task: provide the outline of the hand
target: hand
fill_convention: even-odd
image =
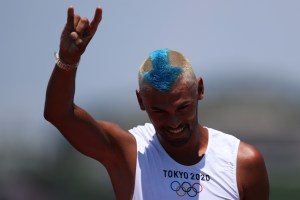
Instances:
[[[68,13],[67,22],[63,30],[60,41],[60,45],[59,56],[63,63],[68,64],[74,64],[79,62],[81,56],[84,52],[87,46],[93,37],[102,18],[102,9],[99,7],[96,8],[94,17],[90,24],[89,19],[74,14],[74,9],[71,5],[68,9]]]

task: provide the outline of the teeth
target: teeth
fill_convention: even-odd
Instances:
[[[174,134],[182,132],[184,128],[178,128],[180,129],[176,129],[168,130],[172,133],[176,133]]]

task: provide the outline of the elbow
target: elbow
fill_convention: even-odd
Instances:
[[[46,120],[52,124],[57,127],[63,126],[63,124],[70,120],[72,117],[73,119],[74,111],[74,107],[59,106],[52,104],[47,104],[47,102],[46,101],[44,108],[43,117],[44,115],[45,120]]]
[[[63,115],[58,112],[54,112],[56,111],[54,109],[50,109],[45,107],[43,115],[44,115],[45,120],[46,120],[52,124],[57,127],[59,126],[60,122],[62,122]]]
[[[50,112],[45,108],[44,111],[43,115],[45,119],[46,120],[50,122],[51,122],[51,121],[53,117],[52,117]]]
[[[44,115],[45,120],[46,120],[51,123],[54,124],[55,124],[55,122],[57,118],[57,116],[51,112],[51,110],[45,108],[44,111],[43,115]]]

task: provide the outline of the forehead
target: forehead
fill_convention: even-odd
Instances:
[[[172,88],[172,89],[166,92],[162,92],[154,88],[150,85],[148,84],[144,84],[144,85],[141,89],[141,94],[144,99],[145,102],[164,102],[173,103],[174,101],[183,100],[193,99],[196,98],[197,93],[196,84],[192,84],[181,80],[180,78],[176,83]]]

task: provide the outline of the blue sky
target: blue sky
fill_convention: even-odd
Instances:
[[[168,48],[180,51],[193,63],[196,73],[204,77],[207,82],[218,84],[218,80],[246,80],[263,81],[276,89],[278,85],[299,89],[300,85],[299,75],[300,51],[300,28],[299,24],[300,14],[300,0],[253,0],[249,1],[233,0],[170,0],[162,1],[158,0],[146,1],[135,0],[117,1],[104,0],[100,1],[91,0],[87,1],[61,1],[57,0],[47,1],[29,0],[25,1],[9,0],[2,0],[0,9],[1,23],[2,28],[0,34],[2,41],[0,47],[1,58],[0,89],[1,94],[0,115],[0,135],[8,141],[10,136],[21,134],[13,132],[20,128],[24,130],[23,139],[30,141],[34,137],[42,138],[40,131],[45,127],[51,126],[42,117],[46,86],[54,64],[54,53],[58,48],[60,33],[66,20],[66,10],[69,5],[74,5],[76,13],[91,19],[94,13],[95,7],[99,5],[103,6],[103,20],[93,40],[82,58],[79,68],[77,80],[76,102],[81,105],[91,101],[100,102],[112,102],[111,106],[118,103],[116,99],[121,97],[124,102],[135,102],[129,105],[137,105],[134,92],[137,86],[137,70],[139,66],[151,51],[162,48]]]

